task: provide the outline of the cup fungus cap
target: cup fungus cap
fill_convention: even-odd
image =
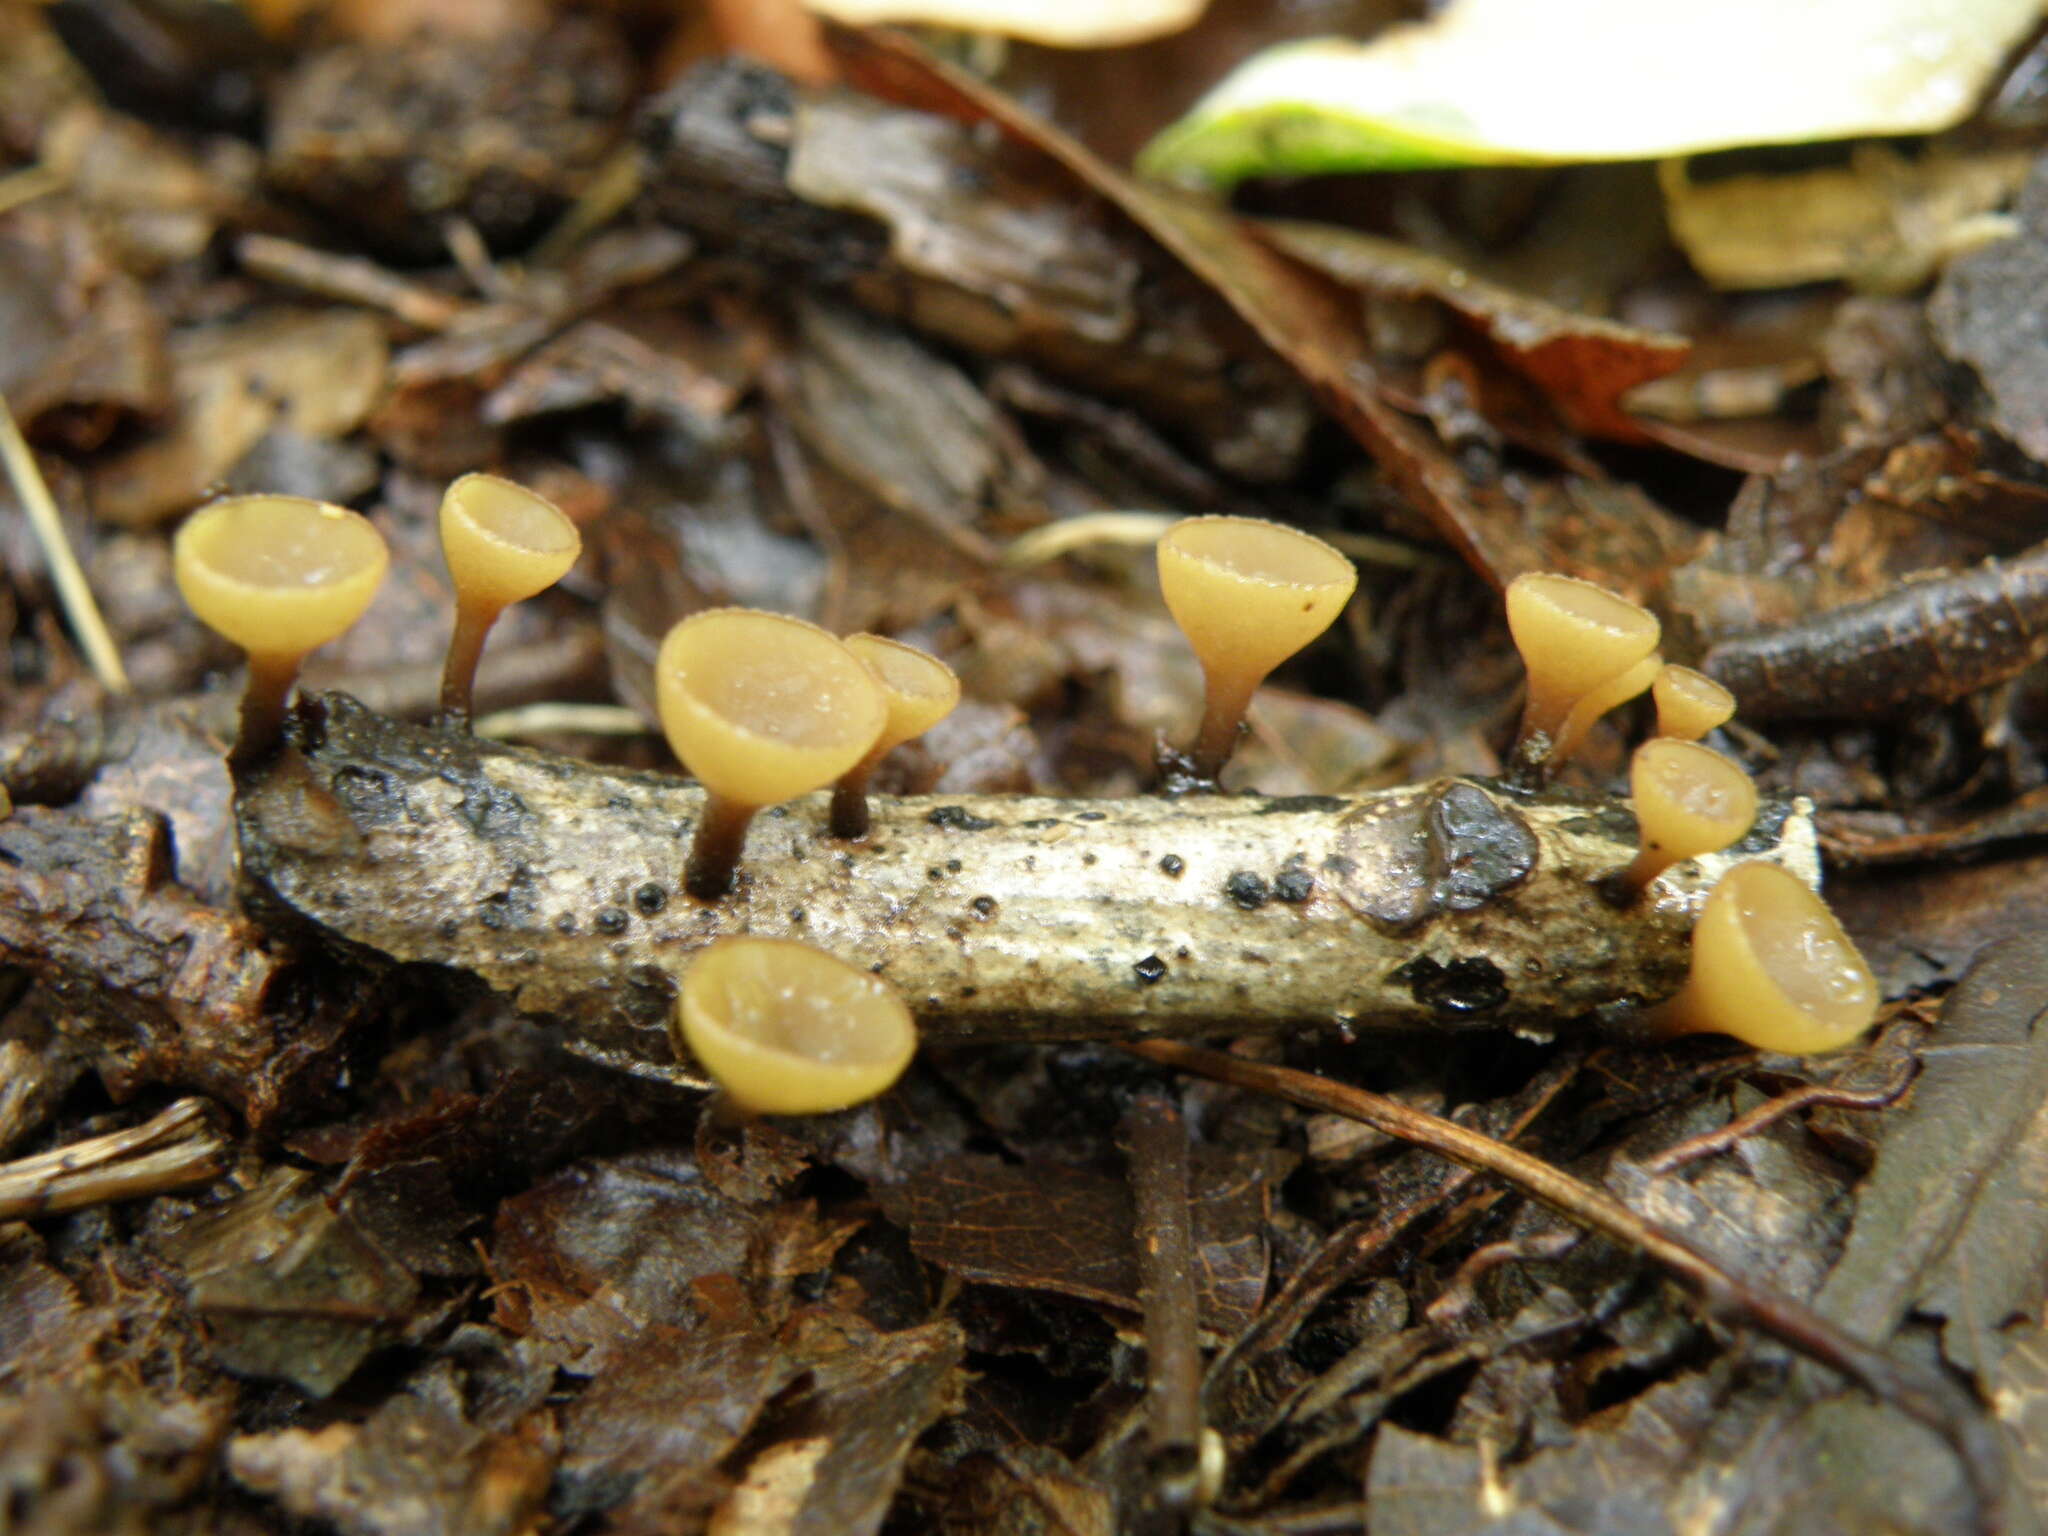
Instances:
[[[174,578],[189,608],[206,624],[253,656],[296,659],[341,635],[363,615],[387,571],[389,555],[384,539],[367,519],[348,509],[304,498],[273,494],[224,498],[200,509],[185,521],[174,541]]]
[[[439,522],[443,550],[460,601],[495,611],[538,594],[565,576],[581,553],[581,538],[573,522],[549,501],[525,487],[493,475],[479,473],[462,476],[448,487],[441,504]]]
[[[1736,712],[1736,700],[1731,692],[1715,680],[1691,668],[1668,664],[1658,673],[1651,687],[1657,711],[1657,735],[1695,742],[1727,722]]]
[[[1695,743],[1661,738],[1644,743],[1633,756],[1630,781],[1645,839],[1675,852],[1676,858],[1688,858],[1723,849],[1746,833],[1754,821],[1759,798],[1753,781],[1740,766],[1715,751]]]
[[[1641,852],[1630,873],[1630,882],[1640,888],[1676,862],[1724,849],[1743,837],[1755,822],[1759,798],[1753,781],[1741,767],[1713,750],[1690,742],[1657,738],[1638,748],[1631,762],[1631,788],[1642,841]]]
[[[877,755],[921,735],[951,712],[960,699],[960,681],[949,666],[920,649],[886,637],[865,633],[848,636],[844,643],[869,668],[881,690],[887,710],[887,722],[872,751]]]
[[[792,1115],[830,1113],[879,1096],[899,1078],[916,1052],[916,1033],[908,1010],[893,985],[809,945],[789,940],[740,936],[718,940],[699,953],[683,974],[678,1011],[680,1029],[689,1051],[739,1106],[760,1113]]]
[[[1348,558],[1322,540],[1285,525],[1244,517],[1210,516],[1181,520],[1161,536],[1156,557],[1166,606],[1211,675],[1248,678],[1254,684],[1330,627],[1356,588],[1356,572]]]
[[[1528,673],[1528,700],[1522,733],[1525,740],[1536,732],[1556,736],[1573,707],[1589,692],[1638,664],[1658,646],[1660,623],[1647,610],[1593,583],[1549,573],[1527,573],[1512,580],[1505,595],[1509,629]]]
[[[888,714],[882,691],[861,660],[831,633],[798,619],[755,610],[730,608],[703,611],[673,626],[660,645],[655,668],[658,712],[672,749],[712,795],[755,808],[778,803],[827,785],[861,760],[880,736]]]
[[[1820,897],[1791,873],[1775,865],[1752,861],[1733,867],[1710,892],[1694,931],[1692,972],[1682,992],[1661,1010],[1662,1021],[1675,1032],[1714,1032],[1730,1034],[1761,1050],[1808,1055],[1836,1049],[1859,1037],[1873,1021],[1880,999],[1878,983],[1858,950]]]

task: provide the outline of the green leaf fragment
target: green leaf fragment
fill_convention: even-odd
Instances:
[[[1365,45],[1332,38],[1277,47],[1249,59],[1144,150],[1139,168],[1158,177],[1222,185],[1253,175],[1655,158],[1737,146],[1939,131],[1966,117],[2006,54],[2040,18],[2041,0],[1486,0],[1457,0],[1431,21],[1392,28]]]

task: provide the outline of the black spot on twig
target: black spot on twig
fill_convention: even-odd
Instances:
[[[1224,894],[1240,908],[1247,911],[1257,910],[1266,904],[1271,894],[1266,882],[1258,874],[1248,870],[1241,870],[1231,873],[1224,885]]]

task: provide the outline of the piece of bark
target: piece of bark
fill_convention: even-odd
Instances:
[[[64,1029],[84,1046],[111,1092],[123,1099],[151,1081],[194,1087],[230,1105],[259,1130],[332,1086],[352,1011],[365,999],[286,981],[301,971],[292,952],[244,917],[203,906],[170,880],[170,839],[162,819],[141,809],[99,819],[39,806],[24,806],[0,824],[0,965],[22,966],[68,1006]]]

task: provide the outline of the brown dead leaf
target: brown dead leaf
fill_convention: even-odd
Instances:
[[[418,1373],[406,1389],[386,1398],[360,1424],[341,1420],[317,1429],[295,1428],[238,1436],[227,1449],[227,1469],[245,1488],[276,1498],[291,1515],[330,1522],[347,1536],[407,1536],[426,1531],[457,1530],[481,1536],[513,1536],[532,1529],[553,1475],[558,1440],[550,1416],[529,1386],[509,1411],[445,1359]]]
[[[312,1397],[325,1397],[341,1385],[377,1347],[399,1336],[419,1299],[419,1283],[344,1213],[335,1211],[305,1172],[279,1166],[248,1192],[191,1220],[160,1244],[165,1257],[181,1272],[193,1309],[207,1324],[210,1347],[221,1366],[237,1374],[289,1380]]]
[[[2048,1218],[2026,1176],[2037,1171],[2047,1124],[2036,1123],[2048,1091],[2048,1036],[2036,1028],[2048,1015],[2048,952],[2031,936],[2003,942],[1984,952],[1945,1003],[1910,1101],[1888,1114],[1874,1172],[1858,1192],[1856,1216],[1843,1254],[1815,1301],[1820,1311],[1866,1337],[1886,1338],[1913,1308],[1949,1318],[1943,1346],[1959,1364],[1980,1364],[1985,1359],[1980,1330],[1999,1328],[2016,1305],[2039,1308],[2042,1256],[2048,1253]]]
[[[1468,273],[1444,258],[1392,241],[1335,226],[1264,220],[1255,227],[1283,251],[1368,296],[1433,299],[1478,329],[1507,365],[1530,380],[1576,431],[1625,442],[1641,442],[1643,433],[1626,411],[1623,396],[1639,385],[1673,372],[1684,363],[1690,344],[1682,336],[1648,331],[1602,318],[1578,314]]]
[[[1016,1167],[969,1155],[922,1167],[913,1178],[877,1189],[889,1217],[909,1228],[920,1255],[970,1280],[1053,1291],[1133,1313],[1140,1308],[1128,1183],[1073,1167]],[[1239,1328],[1255,1314],[1265,1286],[1264,1210],[1268,1192],[1259,1159],[1247,1157],[1234,1164],[1215,1156],[1198,1181],[1194,1209],[1199,1305],[1204,1326],[1226,1332]]]

